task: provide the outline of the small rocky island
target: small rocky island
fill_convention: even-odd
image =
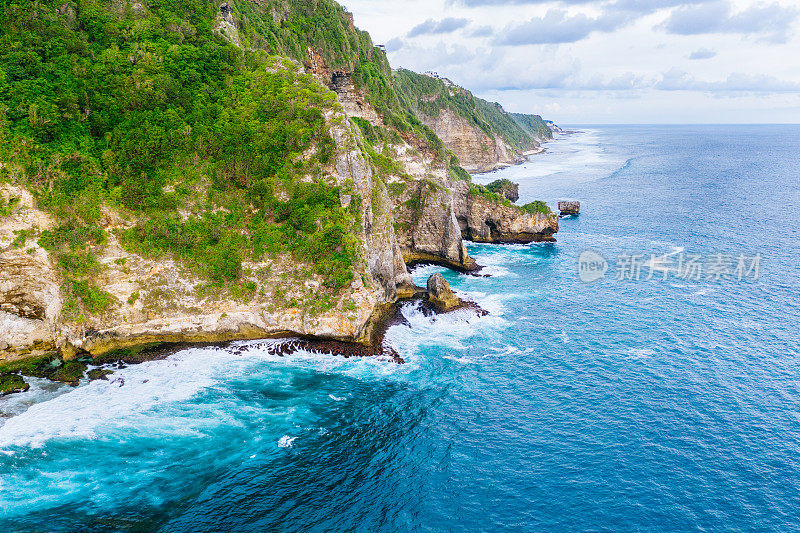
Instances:
[[[558,201],[558,207],[559,213],[561,217],[572,216],[576,216],[580,214],[580,201]]]

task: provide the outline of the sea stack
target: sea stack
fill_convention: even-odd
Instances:
[[[580,211],[580,201],[558,201],[558,207],[561,217],[570,216],[575,216],[579,215]]]
[[[441,273],[437,273],[430,276],[427,282],[428,297],[428,301],[441,312],[449,311],[463,305],[463,302],[455,295],[450,286]]]

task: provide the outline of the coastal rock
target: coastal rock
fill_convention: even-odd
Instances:
[[[490,191],[501,195],[512,202],[516,202],[519,198],[519,185],[507,179],[498,179],[485,186]]]
[[[558,201],[558,209],[561,217],[573,215],[579,215],[580,211],[580,201]]]
[[[0,397],[6,395],[18,392],[23,392],[29,389],[30,385],[24,381],[23,377],[17,374],[8,373],[0,374]]]
[[[219,5],[219,10],[216,17],[213,31],[236,46],[241,48],[242,46],[236,19],[235,20],[231,6],[226,2]]]
[[[245,300],[225,290],[210,292],[198,291],[204,280],[172,258],[146,258],[123,248],[115,231],[108,231],[108,240],[94,251],[101,267],[92,284],[107,294],[112,303],[105,311],[80,317],[62,316],[61,275],[33,238],[27,251],[8,249],[0,254],[0,339],[5,343],[0,355],[1,363],[59,351],[65,360],[83,352],[94,357],[116,350],[152,343],[209,343],[294,335],[365,344],[373,342],[370,324],[385,306],[397,300],[397,286],[413,286],[392,225],[392,202],[375,176],[373,166],[361,148],[360,131],[339,111],[326,116],[337,148],[334,161],[324,170],[332,184],[350,191],[339,198],[344,205],[359,205],[359,222],[352,228],[359,256],[352,284],[346,287],[320,310],[310,303],[323,280],[289,255],[269,256],[259,262],[243,261],[243,270],[252,274],[242,283],[251,283],[260,289]],[[0,220],[0,243],[13,241],[13,231],[4,232],[4,225],[30,232],[37,226],[32,205],[21,215]],[[125,225],[125,218],[105,206],[100,224],[108,230]],[[63,369],[58,377],[74,384],[79,367]]]
[[[393,72],[395,89],[414,110],[421,121],[436,133],[448,149],[455,154],[461,166],[469,172],[486,172],[525,161],[527,156],[541,151],[541,141],[551,138],[552,134],[539,115],[509,114],[500,104],[475,97],[470,91],[433,72],[419,74],[400,68]]]
[[[463,305],[463,302],[455,295],[450,286],[441,273],[435,273],[428,278],[427,283],[428,297],[428,302],[441,312],[448,311]]]
[[[59,288],[52,270],[47,263],[23,252],[11,250],[0,254],[0,311],[16,315],[23,318],[42,321],[47,319],[51,320],[55,318],[60,311],[61,305],[59,294]]]
[[[456,217],[453,191],[431,180],[419,180],[408,185],[405,193],[396,200],[395,220],[398,231],[398,238],[406,264],[429,263],[438,264],[461,271],[471,271],[477,268],[477,264],[468,254],[464,245],[461,230]]]
[[[335,68],[330,68],[322,56],[316,49],[309,47],[307,51],[308,58],[304,64],[306,71],[311,74],[331,90],[337,94],[337,99],[348,116],[361,118],[375,125],[383,125],[383,119],[368,102],[365,93],[357,88],[353,79],[354,69],[350,66]],[[352,24],[352,14],[351,16],[349,24]]]
[[[475,242],[490,243],[513,243],[550,242],[555,241],[554,234],[559,230],[558,219],[554,214],[538,213],[530,213],[517,206],[489,197],[471,192],[467,184],[459,186],[456,194],[458,219],[464,238]]]
[[[33,234],[34,228],[47,229],[54,225],[51,217],[37,209],[33,196],[25,189],[8,185],[0,185],[0,195],[20,199],[18,210],[8,217],[0,217],[0,361],[9,358],[42,354],[55,348],[57,341],[56,322],[61,311],[62,304],[58,279],[52,266],[47,252],[29,239],[20,241],[19,235]]]

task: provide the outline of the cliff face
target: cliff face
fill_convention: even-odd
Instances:
[[[360,132],[340,115],[330,115],[331,132],[337,144],[337,155],[327,172],[337,185],[353,184],[352,193],[339,196],[343,207],[358,203],[360,216],[356,232],[360,260],[352,283],[322,309],[308,304],[325,280],[308,272],[308,266],[285,254],[269,257],[259,262],[246,261],[242,268],[249,273],[244,281],[260,289],[244,297],[224,288],[202,290],[204,280],[178,261],[167,257],[151,259],[125,249],[117,235],[134,225],[123,213],[105,207],[101,225],[109,240],[94,250],[102,268],[93,282],[114,301],[101,313],[70,317],[65,308],[74,297],[52,257],[35,238],[26,239],[20,247],[17,237],[23,231],[33,236],[56,225],[52,217],[38,209],[32,195],[24,188],[0,184],[0,197],[23,199],[9,215],[0,218],[0,361],[59,350],[68,357],[78,349],[98,356],[113,350],[155,342],[209,342],[260,338],[290,334],[351,341],[370,342],[370,321],[381,306],[396,300],[398,287],[412,286],[392,225],[391,202],[375,181],[373,166],[360,147]]]
[[[352,81],[353,72],[346,69],[332,70],[319,55],[312,50],[309,55],[312,59],[305,63],[309,72],[336,92],[338,99],[351,116],[366,121],[387,137],[367,148],[378,159],[387,158],[395,164],[384,170],[385,175],[380,178],[386,180],[391,198],[392,224],[405,263],[433,262],[466,272],[478,267],[469,256],[463,243],[461,231],[456,219],[447,161],[442,159],[424,140],[412,135],[402,135],[384,126],[384,121]]]
[[[501,167],[519,163],[525,160],[523,154],[510,146],[498,135],[489,135],[481,129],[469,123],[467,119],[458,115],[450,109],[442,109],[435,118],[421,113],[420,118],[428,126],[442,139],[445,144],[458,158],[459,162],[464,169],[472,173],[487,172]]]
[[[540,117],[532,115],[513,115],[505,111],[499,104],[474,97],[471,92],[454,84],[450,80],[419,74],[403,69],[394,72],[393,77],[401,101],[418,115],[421,121],[431,128],[457,157],[461,166],[470,172],[485,172],[524,161],[526,154],[540,150],[540,141],[551,138],[551,133]]]
[[[341,7],[328,0],[262,0],[223,4],[217,9],[189,14],[179,28],[145,6],[122,14],[109,8],[98,35],[64,19],[57,2],[43,4],[38,12],[10,11],[14,28],[34,27],[72,43],[88,66],[101,56],[112,66],[105,74],[112,82],[95,84],[95,76],[74,79],[93,68],[57,71],[51,77],[67,80],[53,94],[86,86],[81,95],[53,98],[52,106],[19,106],[0,116],[0,249],[0,362],[58,351],[66,359],[83,352],[96,356],[123,348],[156,342],[210,342],[292,335],[371,343],[374,320],[398,297],[418,294],[405,265],[429,261],[467,272],[478,267],[465,249],[464,238],[485,242],[527,242],[549,239],[557,228],[515,206],[472,197],[468,177],[451,152],[394,89],[387,61]],[[168,70],[184,64],[182,48],[125,41],[135,34],[121,30],[142,19],[175,34],[194,55],[223,68],[189,72]],[[483,162],[515,158],[501,134],[476,130],[451,110],[443,109],[441,128],[460,132],[450,140],[472,136],[463,149],[491,153]],[[0,78],[0,97],[22,93],[26,80]],[[120,54],[108,52],[106,32],[116,29],[123,40]],[[45,146],[57,155],[44,158],[29,146]],[[17,60],[0,50],[0,68]],[[77,152],[59,153],[68,140]],[[31,71],[24,75],[40,81],[42,73]],[[266,51],[288,55],[290,59],[267,56]],[[50,49],[32,49],[46,59]],[[208,23],[192,27],[188,19]]]
[[[558,217],[553,213],[524,213],[519,207],[504,201],[500,198],[474,193],[468,186],[460,185],[456,191],[457,218],[464,238],[475,242],[488,243],[514,243],[525,244],[535,242],[555,242],[554,234],[559,230]]]

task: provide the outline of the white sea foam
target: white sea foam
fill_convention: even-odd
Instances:
[[[718,288],[712,287],[704,287],[692,293],[693,296],[703,296],[715,292],[719,289]]]
[[[280,438],[278,442],[278,446],[282,448],[288,448],[293,447],[293,443],[296,439],[298,437],[291,437],[287,435],[285,435]]]
[[[628,348],[627,352],[633,359],[649,357],[655,355],[655,351],[653,349],[645,348]]]
[[[46,379],[31,377],[24,377],[25,381],[29,384],[30,388],[25,394],[15,394],[0,398],[0,428],[4,423],[6,418],[19,415],[23,413],[33,405],[55,398],[74,389],[68,384],[57,383]]]
[[[329,394],[329,398],[330,398],[333,400],[338,402],[347,399],[344,397],[339,397],[332,394]]]
[[[467,357],[468,356],[459,357],[449,356],[445,356],[442,358],[454,361],[464,365],[469,364],[476,364],[477,361],[473,358]]]
[[[24,412],[7,420],[0,430],[0,448],[15,446],[41,447],[48,439],[96,438],[99,428],[114,427],[133,431],[157,433],[196,432],[198,426],[190,424],[177,428],[170,422],[163,428],[154,419],[144,423],[154,406],[187,400],[214,383],[212,376],[221,362],[236,356],[221,349],[190,349],[161,361],[152,361],[115,371],[115,381],[98,380],[32,405]]]
[[[531,156],[527,164],[509,167],[495,172],[475,176],[474,181],[483,185],[499,178],[506,178],[520,184],[520,201],[525,202],[541,198],[542,193],[547,194],[548,187],[562,188],[566,184],[577,184],[604,179],[630,164],[630,160],[618,155],[611,154],[606,151],[606,143],[602,141],[597,131],[590,130],[566,135],[559,135],[551,142],[547,143],[547,150],[543,153]]]
[[[300,350],[287,356],[276,355],[269,345],[280,341],[244,341],[232,344],[232,349],[212,348],[194,348],[182,351],[164,360],[147,362],[116,370],[109,380],[98,380],[76,388],[32,380],[33,393],[12,396],[20,405],[6,402],[2,404],[8,418],[0,428],[0,450],[11,453],[17,446],[40,447],[51,439],[94,439],[115,432],[159,438],[177,435],[200,436],[209,425],[238,424],[235,414],[223,406],[194,405],[193,398],[214,389],[227,380],[251,375],[254,362],[267,363],[258,368],[294,367],[325,373],[337,373],[361,380],[412,379],[425,357],[427,346],[450,348],[453,353],[467,349],[474,337],[505,329],[510,324],[503,318],[504,302],[521,295],[457,290],[457,294],[475,301],[491,314],[481,317],[473,309],[464,309],[442,315],[426,316],[416,304],[407,304],[401,309],[407,323],[391,327],[387,333],[387,340],[407,362],[401,366],[390,360],[375,357],[353,358],[318,354]],[[455,360],[463,364],[473,362],[454,353]],[[343,401],[345,397],[330,395],[332,401]]]

